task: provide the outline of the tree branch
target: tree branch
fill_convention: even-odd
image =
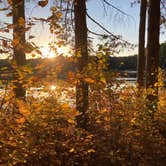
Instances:
[[[99,36],[105,38],[111,37],[108,35],[97,33],[88,29],[88,32],[94,35]]]
[[[106,0],[102,0],[104,3],[116,10],[124,15],[125,15],[132,18],[134,21],[134,18],[130,15],[120,9],[113,5],[109,2]]]
[[[117,36],[113,34],[113,33],[108,30],[98,22],[94,19],[87,13],[87,15],[86,13],[87,17],[97,25],[111,36],[116,39],[126,43],[126,44],[130,44],[131,46],[131,43],[127,42],[129,41],[124,40],[119,36],[117,34]]]

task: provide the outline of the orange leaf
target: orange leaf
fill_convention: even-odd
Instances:
[[[15,121],[18,123],[24,123],[25,122],[25,118],[23,117],[18,119]]]

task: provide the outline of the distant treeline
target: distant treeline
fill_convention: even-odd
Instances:
[[[137,55],[133,55],[135,56],[120,57],[110,57],[109,60],[108,65],[109,63],[109,69],[112,70],[121,70],[119,71],[126,70],[136,70],[137,66]]]
[[[110,57],[109,62],[109,69],[114,70],[136,70],[137,68],[137,55],[133,55],[135,56],[119,57]],[[166,69],[166,43],[162,43],[164,44],[161,44],[160,49],[159,64],[159,65],[162,69]]]
[[[67,57],[59,56],[58,57],[51,59],[40,59],[42,58],[35,59],[31,59],[27,60],[27,63],[32,69],[39,65],[44,63],[45,65],[45,70],[46,70],[51,67],[59,65],[61,65],[62,70],[60,76],[61,77],[65,77],[68,70],[69,71],[75,71],[75,64],[71,59],[71,57]],[[108,60],[108,70],[117,70],[121,71],[126,70],[134,70],[134,72],[137,68],[137,55],[133,55],[135,56],[116,57],[110,57]],[[159,62],[160,66],[162,69],[166,69],[166,43],[165,43],[160,46],[160,55]],[[0,60],[0,74],[4,72],[2,71],[3,67],[7,67],[10,70],[12,70],[10,63],[6,60]],[[97,61],[97,57],[90,57],[95,61]],[[37,73],[35,70],[34,73]]]

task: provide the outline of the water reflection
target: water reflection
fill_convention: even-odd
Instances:
[[[51,85],[50,88],[50,89],[54,91],[55,89],[56,91],[56,86],[55,85]]]

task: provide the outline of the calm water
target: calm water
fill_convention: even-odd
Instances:
[[[75,93],[75,88],[71,88],[71,87],[67,89],[62,89],[64,90],[59,89],[59,87],[55,85],[49,85],[51,86],[46,89],[44,87],[40,87],[36,88],[37,87],[32,87],[26,91],[26,96],[31,96],[37,99],[48,98],[48,97],[53,95],[56,96],[57,100],[58,98],[60,102],[71,102],[73,103],[72,99],[76,97],[74,97]],[[136,80],[136,78],[131,78],[132,77],[128,78],[117,78],[118,81],[122,81],[121,85],[119,87],[118,85],[118,89],[117,88],[117,87],[115,84],[112,88],[115,90],[117,90],[121,89],[128,86],[135,86]],[[5,88],[4,90],[1,86],[0,90],[0,94],[2,98],[5,94]]]

